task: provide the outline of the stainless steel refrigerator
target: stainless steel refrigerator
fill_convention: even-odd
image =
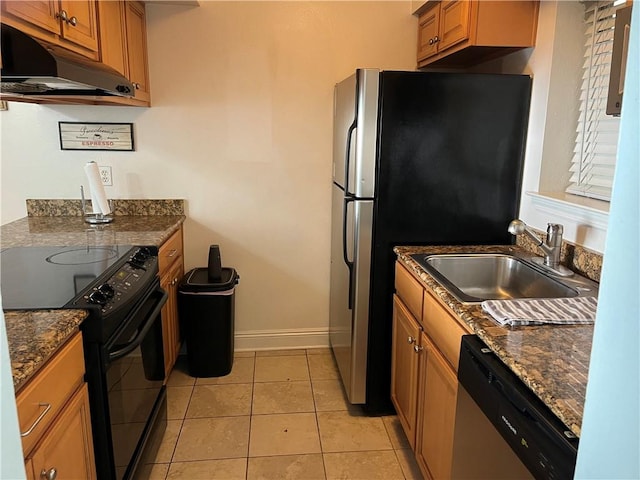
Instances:
[[[508,224],[518,213],[531,90],[530,76],[455,73],[400,72],[359,69],[355,74],[336,85],[334,93],[334,123],[330,311],[330,341],[349,401],[361,405],[371,414],[391,412],[390,389],[392,302],[394,287],[394,245],[511,244],[512,237],[507,231]]]

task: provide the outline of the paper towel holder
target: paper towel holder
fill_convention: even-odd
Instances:
[[[97,225],[109,223],[113,222],[114,218],[112,214],[95,213],[91,212],[87,212],[87,207],[85,198],[84,193],[84,189],[82,185],[80,186],[81,198],[81,203],[84,221],[92,225]],[[110,209],[113,211],[112,206],[112,200],[108,200]]]

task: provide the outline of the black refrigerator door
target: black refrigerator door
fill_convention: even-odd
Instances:
[[[389,404],[392,303],[395,255],[392,250],[395,245],[431,245],[512,244],[512,236],[507,232],[508,224],[518,213],[531,87],[529,76],[411,72],[381,72],[376,188],[374,210],[371,279],[368,370],[377,374],[367,378],[367,406],[370,411],[383,411]]]
[[[512,243],[512,237],[507,231],[508,224],[518,213],[531,85],[531,77],[519,75],[504,75],[383,72],[381,84],[381,132],[378,145],[376,227],[382,236],[393,242],[431,244],[463,244]]]

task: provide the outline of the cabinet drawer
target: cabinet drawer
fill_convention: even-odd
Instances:
[[[414,317],[419,320],[422,318],[423,302],[423,294],[424,288],[401,263],[396,262],[395,271],[395,287],[396,293],[407,307]]]
[[[31,380],[17,393],[17,406],[20,430],[22,434],[23,454],[27,455],[52,421],[60,411],[67,400],[83,381],[84,370],[84,361],[82,341],[82,335],[78,333],[62,347]],[[28,430],[32,430],[28,434],[24,435]]]
[[[459,358],[461,338],[462,336],[471,332],[462,327],[458,322],[435,298],[425,291],[424,294],[423,325],[425,331],[456,372],[457,372]]]
[[[183,255],[183,247],[182,228],[180,228],[164,243],[163,243],[159,250],[159,256],[158,258],[160,274],[162,275],[166,269],[170,267],[175,261]]]

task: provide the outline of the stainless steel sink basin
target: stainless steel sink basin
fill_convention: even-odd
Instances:
[[[593,289],[570,284],[575,282],[561,281],[536,269],[524,260],[511,255],[499,254],[447,254],[433,255],[415,254],[410,256],[456,297],[464,303],[473,303],[491,299],[548,298],[574,297]]]

